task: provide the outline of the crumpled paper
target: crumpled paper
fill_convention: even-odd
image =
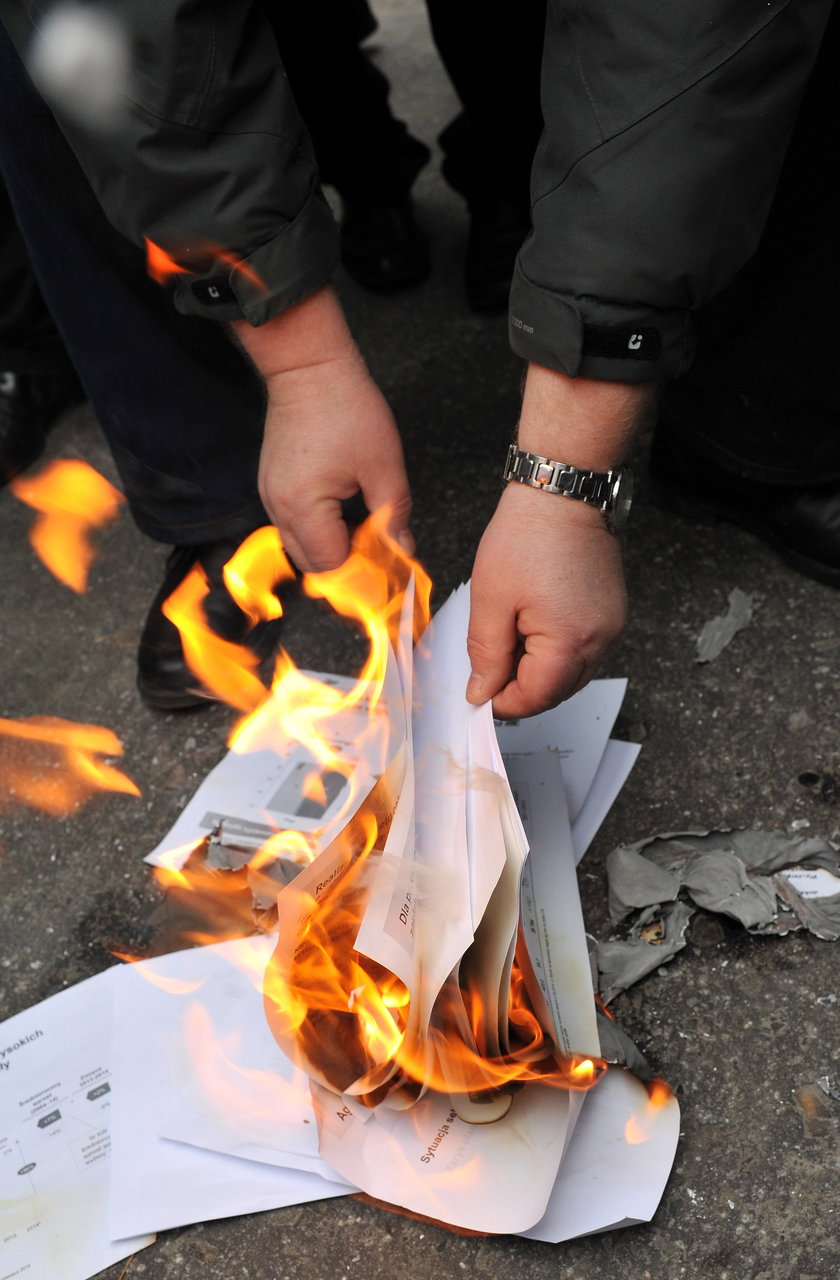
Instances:
[[[828,840],[812,836],[790,836],[780,830],[738,830],[660,834],[613,850],[607,859],[610,918],[614,925],[625,924],[624,938],[598,942],[599,993],[605,1003],[660,965],[685,946],[685,932],[695,908],[726,915],[740,922],[751,933],[782,935],[804,927],[827,942],[840,939],[840,894],[818,898],[803,898],[781,871],[795,867],[826,870],[840,877],[840,849]]]

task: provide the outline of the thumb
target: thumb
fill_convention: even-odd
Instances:
[[[466,691],[466,700],[475,705],[480,705],[490,700],[507,685],[511,677],[519,645],[514,616],[499,608],[491,595],[471,584],[471,606],[467,645],[471,666],[471,672]]]
[[[337,568],[347,559],[350,547],[349,531],[342,517],[340,504],[330,499],[313,505],[304,516],[298,516],[292,524],[284,526],[278,522],[278,528],[286,551],[299,570],[306,572],[317,573]]]

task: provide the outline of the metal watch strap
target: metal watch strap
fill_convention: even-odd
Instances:
[[[619,468],[602,473],[583,469],[520,449],[516,444],[510,444],[503,476],[506,482],[511,480],[552,493],[577,499],[599,508],[611,524],[616,500],[618,483],[625,474],[625,469]]]

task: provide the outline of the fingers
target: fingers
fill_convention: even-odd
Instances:
[[[300,571],[317,573],[336,568],[346,560],[350,547],[350,533],[342,516],[340,503],[327,500],[307,507],[298,514],[277,517],[269,510],[280,534],[287,553]]]
[[[493,699],[493,712],[499,719],[518,718],[538,713],[557,705],[571,696],[590,679],[588,664],[574,652],[559,655],[553,660],[540,655],[524,652],[511,679]]]
[[[589,647],[581,636],[564,642],[562,636],[542,635],[519,636],[513,624],[513,614],[499,609],[499,598],[489,602],[474,594],[472,598],[470,635],[468,641],[472,672],[467,688],[467,700],[478,705],[492,699],[494,716],[502,719],[523,717],[541,712],[569,698],[590,680],[600,664],[596,658],[587,659],[583,652]]]
[[[373,512],[388,509],[386,531],[409,555],[413,555],[415,547],[414,540],[409,527],[412,508],[412,499],[401,448],[397,439],[394,447],[387,451],[377,451],[372,467],[366,467],[360,481],[360,488],[368,511]]]
[[[358,469],[362,474],[357,480],[350,471],[339,467],[321,472],[316,481],[310,470],[307,482],[290,481],[289,468],[268,467],[261,493],[266,510],[279,531],[287,552],[303,572],[319,572],[338,567],[346,558],[350,549],[350,534],[342,513],[341,501],[361,490],[369,512],[387,509],[386,531],[410,556],[414,551],[414,540],[409,528],[412,501],[400,450],[391,457],[386,468],[381,453],[376,452],[376,463],[370,480],[371,467],[362,459]]]

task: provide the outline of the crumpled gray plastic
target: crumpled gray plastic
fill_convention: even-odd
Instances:
[[[602,1058],[608,1063],[626,1067],[641,1080],[648,1081],[653,1078],[653,1072],[649,1063],[630,1036],[607,1014],[598,1009],[597,1014],[597,1024]]]
[[[729,645],[736,634],[751,622],[753,614],[753,597],[745,593],[739,588],[733,588],[728,597],[728,608],[726,614],[709,620],[705,624],[696,642],[697,651],[695,662],[702,663],[713,661]]]
[[[780,871],[793,867],[822,868],[840,876],[840,850],[828,840],[813,836],[791,836],[777,830],[742,829],[725,831],[667,833],[614,849],[606,859],[610,916],[614,925],[631,920],[625,938],[598,943],[599,991],[606,1002],[660,965],[685,945],[685,931],[695,907],[730,916],[752,933],[781,935],[804,927],[826,941],[840,940],[840,894],[821,898],[803,898]]]
[[[605,1006],[618,994],[667,961],[685,946],[685,933],[694,910],[688,904],[677,901],[661,905],[651,906],[640,912],[625,938],[600,941],[597,946],[598,978],[598,990]]]

